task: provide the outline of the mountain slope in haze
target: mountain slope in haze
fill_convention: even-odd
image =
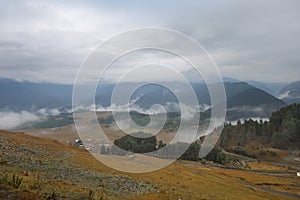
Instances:
[[[252,86],[244,82],[225,82],[224,84],[228,106],[228,108],[232,108],[232,107],[245,105],[248,106],[258,106],[264,104],[268,104],[277,108],[284,105],[284,103],[278,99],[262,90]],[[136,103],[147,106],[153,105],[150,103],[155,96],[156,100],[163,103],[161,104],[166,104],[167,101],[175,102],[176,99],[175,96],[171,97],[171,91],[164,87],[160,86],[155,86],[157,90],[153,90],[148,93],[144,93]],[[208,89],[206,85],[197,83],[191,83],[192,87],[196,94],[199,102],[199,104],[210,104],[210,97]],[[184,88],[179,93],[186,95],[190,95],[184,93]],[[187,99],[192,96],[186,96]],[[150,87],[149,85],[144,88]]]
[[[0,109],[10,109],[15,111],[26,110],[30,110],[42,108],[66,108],[72,104],[72,85],[66,85],[46,83],[40,83],[22,82],[6,79],[0,79],[0,90],[2,98],[0,98]],[[229,110],[227,114],[229,119],[233,119],[253,117],[269,117],[272,112],[285,105],[284,103],[273,96],[255,87],[244,82],[224,82],[226,92],[226,96]],[[131,99],[133,104],[138,106],[143,109],[148,109],[154,104],[160,104],[165,105],[169,103],[177,103],[178,100],[172,91],[167,88],[157,84],[148,84],[139,88],[132,94]],[[105,107],[111,106],[111,100],[112,94],[115,84],[106,83],[101,85],[97,88],[95,99],[96,103]],[[202,83],[191,83],[190,85],[195,92],[199,105],[207,108],[211,104],[210,97],[207,86]],[[164,83],[171,88],[175,88],[176,92],[182,96],[185,104],[190,105],[192,97],[186,89],[187,85],[179,82]],[[137,83],[122,83],[118,85],[122,88],[120,92],[128,93],[132,88],[136,88]],[[118,100],[124,100],[122,98]]]
[[[289,104],[294,103],[300,103],[300,81],[296,81],[291,83],[286,86],[279,92],[278,97],[284,101]]]
[[[275,95],[276,93],[276,91],[274,91],[268,87],[265,83],[258,81],[251,80],[247,80],[246,82],[251,85],[268,93],[272,95]]]
[[[17,81],[8,79],[0,79],[0,90],[1,94],[0,103],[0,108],[5,108],[16,111],[25,110],[30,110],[36,108],[36,109],[48,107],[46,108],[56,108],[65,106],[70,105],[72,97],[72,86],[70,85],[55,84],[47,83],[39,83],[25,82],[27,81],[21,82]]]
[[[286,105],[285,104],[285,103],[262,90],[255,88],[249,88],[245,90],[244,90],[232,97],[232,98],[228,99],[227,106],[228,107],[227,112],[227,120],[235,120],[243,118],[259,117],[263,118],[271,116],[272,113],[277,110]],[[226,89],[229,90],[229,87]]]
[[[264,82],[264,83],[268,88],[274,92],[273,95],[278,95],[278,93],[289,83],[281,82]]]
[[[280,91],[282,89],[287,85],[287,83],[281,82],[266,82],[254,80],[247,80],[243,82],[245,82],[248,83],[248,84],[253,86],[266,92],[274,96],[276,96]],[[242,82],[241,80],[234,79],[226,77],[224,79],[223,77],[223,82]]]
[[[226,82],[224,84],[226,93],[227,107],[227,120],[234,120],[242,118],[259,117],[269,117],[271,113],[286,105],[285,103],[273,96],[269,94],[264,91],[250,85],[244,82]],[[152,91],[148,93],[143,94],[135,103],[140,106],[148,109],[153,103],[158,103],[164,105],[171,102],[176,103],[178,102],[176,97],[170,91],[163,87],[157,87],[157,90]],[[203,84],[196,83],[192,83],[193,90],[196,92],[197,98],[200,105],[211,105],[210,98],[207,86]],[[185,97],[187,103],[191,97],[189,94],[185,94],[183,89],[179,92]]]

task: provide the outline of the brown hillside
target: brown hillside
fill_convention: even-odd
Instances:
[[[132,174],[122,173],[109,168],[100,163],[86,151],[84,149],[62,144],[54,140],[26,135],[22,133],[16,133],[4,131],[0,131],[0,179],[1,183],[0,192],[0,199],[11,199],[12,194],[18,199],[28,199],[28,197],[32,197],[40,199],[101,199],[145,199],[298,199],[297,192],[299,192],[300,184],[299,179],[293,176],[288,176],[264,174],[242,171],[202,167],[198,163],[190,162],[177,162],[168,167],[155,172],[143,174]],[[13,180],[13,176],[22,179],[21,184],[18,186]]]

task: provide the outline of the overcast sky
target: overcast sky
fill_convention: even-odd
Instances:
[[[64,83],[73,83],[78,68],[90,52],[100,43],[121,32],[142,27],[164,27],[174,29],[182,32],[193,38],[205,47],[220,69],[223,76],[244,80],[275,81],[288,82],[299,80],[300,68],[300,1],[296,0],[232,1],[228,0],[210,1],[173,1],[169,0],[159,1],[142,1],[138,0],[124,1],[54,1],[50,0],[40,1],[30,0],[10,1],[0,0],[0,76],[22,80]]]

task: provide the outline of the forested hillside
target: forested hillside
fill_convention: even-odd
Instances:
[[[227,148],[235,146],[244,146],[254,141],[267,146],[271,146],[278,149],[292,149],[299,148],[300,144],[300,104],[292,104],[287,106],[272,114],[272,115],[269,121],[270,122],[254,121],[250,119],[242,123],[238,120],[237,125],[233,125],[230,123],[225,124],[220,140],[220,144],[222,148]]]

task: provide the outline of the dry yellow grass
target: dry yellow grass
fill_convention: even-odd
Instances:
[[[296,194],[300,190],[299,179],[288,176],[285,177],[276,175],[272,176],[244,171],[230,170],[215,168],[208,168],[200,166],[187,166],[178,161],[167,167],[151,173],[137,174],[120,172],[110,168],[102,164],[97,160],[87,151],[72,146],[64,145],[50,139],[34,137],[19,133],[13,133],[2,131],[0,137],[5,139],[10,143],[19,146],[26,144],[38,149],[49,152],[49,157],[44,157],[38,158],[42,161],[51,159],[56,160],[60,160],[59,156],[66,153],[74,155],[60,162],[66,163],[75,168],[90,172],[99,172],[105,174],[112,174],[125,177],[129,177],[135,180],[153,184],[158,187],[157,191],[142,195],[136,194],[125,197],[120,196],[118,197],[105,194],[105,199],[152,199],[156,200],[161,199],[190,199],[251,199],[255,200],[260,199],[299,199],[295,197],[279,195],[256,188],[258,186],[280,191]],[[57,180],[49,178],[43,178],[43,190],[50,192],[54,189],[63,194],[66,191],[71,191],[77,194],[87,195],[88,189],[84,181],[76,184],[70,180]],[[30,188],[36,181],[36,174],[30,172],[28,176],[24,174],[24,170],[17,171],[18,175],[24,178],[24,182],[21,186],[21,190],[26,188],[34,194],[35,190]],[[14,166],[1,164],[1,172],[6,171],[11,174],[16,170]]]
[[[263,162],[249,162],[247,163],[252,170],[263,171],[288,171],[288,168],[286,167],[279,166]]]

